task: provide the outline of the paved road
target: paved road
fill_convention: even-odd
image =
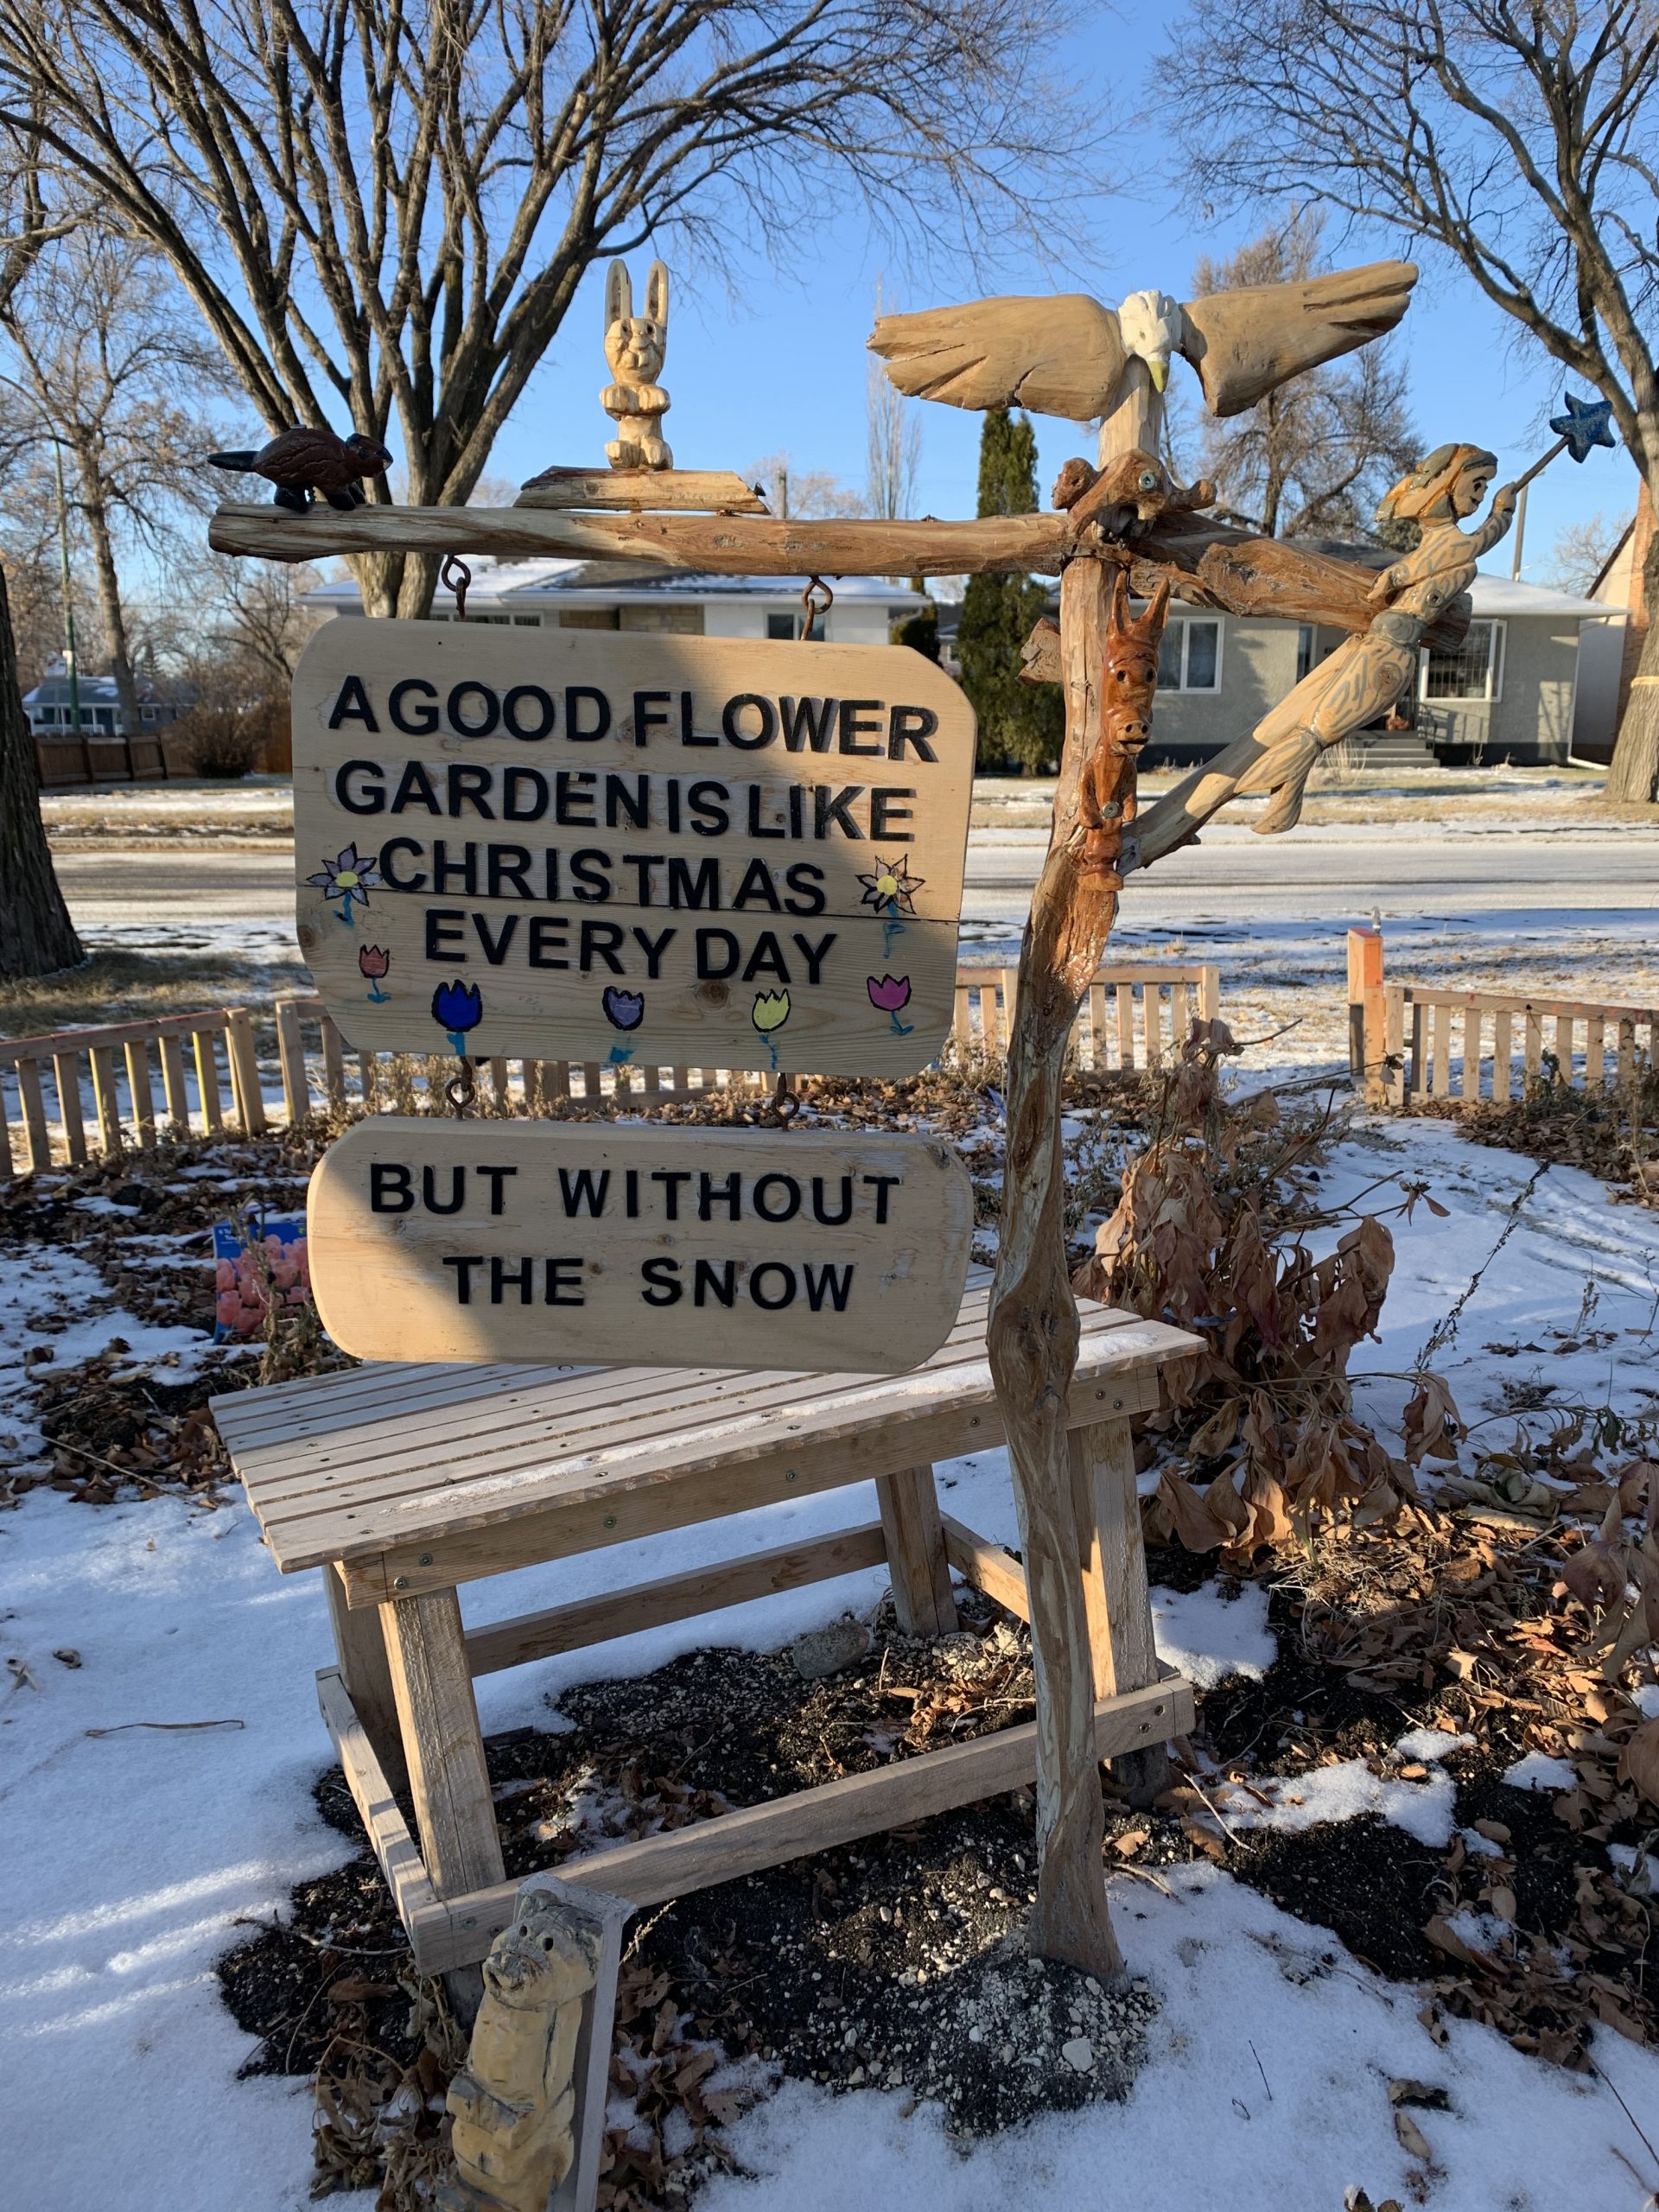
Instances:
[[[1499,916],[1544,910],[1581,917],[1627,915],[1645,931],[1659,903],[1659,834],[1621,826],[1547,830],[1306,829],[1268,840],[1235,825],[1207,832],[1201,848],[1174,855],[1129,886],[1122,922],[1133,930],[1181,930],[1362,918],[1376,905],[1387,919],[1444,922],[1480,917],[1487,931]],[[285,845],[226,852],[168,849],[80,854],[60,848],[57,868],[77,921],[90,925],[203,925],[213,919],[286,923],[292,915],[292,859]],[[963,918],[985,936],[1019,929],[1042,855],[1040,832],[977,831],[970,842]]]

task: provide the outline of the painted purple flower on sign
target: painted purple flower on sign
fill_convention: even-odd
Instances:
[[[340,851],[334,861],[324,859],[321,870],[305,879],[310,884],[320,887],[326,903],[340,898],[341,904],[336,911],[339,919],[346,925],[353,925],[353,902],[367,906],[369,889],[382,881],[376,861],[372,857],[359,855],[353,842]]]
[[[643,1018],[645,1002],[643,995],[607,986],[602,993],[601,1002],[604,1013],[612,1025],[619,1030],[629,1031],[638,1027]]]
[[[911,997],[911,983],[908,976],[895,979],[887,974],[879,978],[872,976],[867,978],[867,991],[874,1007],[888,1014],[895,1033],[904,1035],[911,1033],[913,1025],[900,1024],[899,1012],[906,1006]]]
[[[481,1021],[483,1011],[481,990],[478,986],[453,982],[439,985],[434,991],[431,1009],[434,1020],[447,1032],[452,1049],[459,1058],[466,1057],[466,1035]]]

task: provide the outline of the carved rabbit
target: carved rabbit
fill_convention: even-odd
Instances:
[[[652,262],[647,276],[645,314],[633,315],[631,280],[626,264],[619,259],[611,264],[607,280],[605,351],[614,380],[601,394],[601,404],[616,423],[620,436],[606,447],[612,468],[665,470],[672,467],[672,454],[662,436],[662,420],[671,402],[658,381],[665,359],[669,274],[661,260]]]

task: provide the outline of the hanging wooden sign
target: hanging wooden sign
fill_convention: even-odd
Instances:
[[[329,1148],[312,1176],[308,1216],[310,1282],[324,1327],[340,1347],[362,1360],[588,1362],[899,1373],[923,1362],[944,1341],[957,1317],[970,1252],[974,1210],[969,1179],[949,1145],[921,1135],[817,1131],[776,1135],[748,1130],[370,1116]]]
[[[356,1049],[886,1076],[918,1071],[942,1048],[950,1018],[975,743],[975,717],[957,685],[908,648],[502,629],[490,625],[339,619],[311,639],[294,678],[294,747],[298,941],[330,1014]]]

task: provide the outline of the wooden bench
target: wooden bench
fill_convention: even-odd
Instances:
[[[971,1285],[950,1338],[927,1363],[906,1375],[877,1377],[684,1370],[386,1364],[217,1398],[212,1409],[279,1568],[324,1571],[339,1661],[318,1677],[323,1717],[423,1973],[478,1961],[511,1915],[517,1885],[505,1879],[473,1684],[473,1676],[885,1562],[902,1629],[929,1637],[957,1628],[950,1569],[1026,1616],[1024,1575],[1014,1555],[939,1514],[932,1464],[1002,1443],[984,1344],[988,1289]],[[1071,1474],[1096,1674],[1097,1748],[1103,1758],[1160,1745],[1192,1726],[1191,1688],[1156,1662],[1135,1484],[1129,1418],[1160,1404],[1166,1369],[1197,1351],[1197,1339],[1165,1325],[1084,1302],[1079,1361],[1068,1408]],[[1020,1786],[1035,1777],[1035,1725],[1030,1723],[658,1836],[563,1860],[559,1875],[644,1905]],[[874,1478],[879,1520],[477,1630],[464,1628],[456,1586],[490,1575]],[[406,1780],[422,1842],[418,1849],[392,1794]]]

